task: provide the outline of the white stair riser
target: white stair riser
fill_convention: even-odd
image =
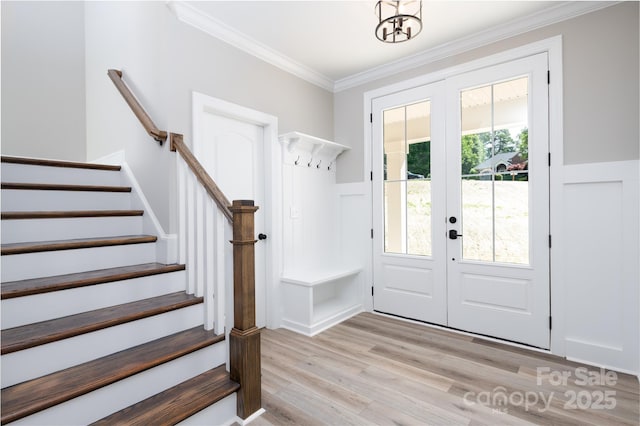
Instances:
[[[25,425],[44,424],[51,425],[88,424],[180,383],[219,365],[224,362],[225,345],[217,344],[156,367],[74,399],[20,420],[12,424],[19,425]]]
[[[203,307],[201,303],[193,306],[138,320],[28,349],[8,354],[2,355],[2,387],[8,386],[38,377],[104,356],[203,324]],[[225,362],[224,357],[218,364]]]
[[[49,320],[88,311],[117,305],[185,290],[185,280],[186,275],[184,271],[175,272],[155,275],[59,291],[2,300],[1,318],[3,330],[32,323]]]
[[[53,251],[1,256],[1,278],[3,282],[59,275],[145,263],[156,262],[156,243],[144,243],[142,244],[134,244],[82,249]]]
[[[60,184],[106,185],[121,185],[121,172],[117,171],[95,170],[89,169],[69,168],[45,166],[28,165],[8,163],[2,163],[1,170],[1,177],[3,182],[41,183]]]
[[[2,220],[2,244],[21,242],[48,241],[60,240],[99,237],[106,237],[124,235],[136,235],[142,233],[142,216],[123,216],[121,217],[94,217],[47,219],[34,219]]]
[[[233,393],[225,398],[199,412],[179,423],[175,426],[188,426],[217,425],[230,425],[234,423],[236,419],[237,407],[237,394]]]
[[[127,192],[72,191],[42,190],[24,190],[2,189],[2,209],[4,212],[27,211],[67,211],[90,210],[122,210],[131,209],[131,193]]]

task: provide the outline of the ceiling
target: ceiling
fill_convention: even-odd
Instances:
[[[376,1],[236,1],[204,1],[170,2],[179,19],[191,24],[247,51],[254,49],[255,55],[274,63],[292,67],[289,71],[295,74],[308,74],[308,80],[326,88],[363,75],[369,72],[420,57],[424,60],[431,53],[441,53],[450,47],[454,49],[462,43],[472,47],[479,42],[487,43],[508,36],[606,6],[606,2],[522,1],[423,1],[423,31],[409,41],[396,44],[382,43],[373,34],[378,21],[374,11]],[[190,15],[199,14],[198,18],[183,19],[187,7]]]

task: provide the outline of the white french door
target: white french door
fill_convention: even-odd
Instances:
[[[447,320],[446,251],[446,241],[442,237],[445,232],[445,171],[444,82],[439,82],[375,99],[373,103],[374,119],[373,145],[374,149],[373,195],[375,228],[374,235],[374,309],[379,311],[428,322],[445,325]]]
[[[374,99],[372,103],[373,119],[374,309],[378,311],[545,348],[549,348],[549,219],[547,54],[537,55],[448,78],[443,81]]]

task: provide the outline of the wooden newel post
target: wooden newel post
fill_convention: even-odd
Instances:
[[[241,200],[234,200],[230,209],[233,213],[233,241],[234,285],[234,326],[230,333],[230,377],[241,385],[237,397],[237,414],[240,418],[245,419],[257,411],[261,409],[261,383],[260,332],[255,323],[255,259],[254,246],[256,242],[254,230],[254,214],[258,210],[253,201]]]

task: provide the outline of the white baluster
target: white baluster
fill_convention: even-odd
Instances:
[[[225,333],[227,337],[234,326],[234,271],[233,246],[227,243],[233,239],[233,227],[228,221],[224,221],[220,226],[224,238],[218,238],[217,240],[221,251],[224,255],[221,260],[225,272],[224,279],[220,287],[225,289],[224,300],[225,298],[224,309]],[[222,218],[222,213],[219,214]]]
[[[186,234],[187,222],[186,200],[187,184],[186,179],[187,171],[187,167],[180,155],[177,155],[177,179],[178,201],[178,224],[179,228],[178,245],[178,262],[185,265],[187,256],[187,238]]]
[[[226,265],[225,260],[233,255],[227,256],[227,248],[231,248],[231,246],[226,238],[225,227],[228,223],[223,213],[217,208],[214,215],[215,223],[215,255],[214,259],[215,263],[215,301],[216,305],[215,310],[215,330],[217,334],[225,333],[226,293]]]
[[[216,267],[215,260],[216,253],[214,248],[215,230],[214,225],[215,221],[214,219],[216,208],[213,199],[207,196],[205,199],[205,264],[205,289],[204,293],[205,301],[205,314],[204,323],[206,331],[214,328],[216,303],[215,280]]]
[[[202,297],[204,293],[205,265],[205,251],[204,242],[206,230],[204,224],[204,204],[205,190],[197,181],[196,192],[196,231],[195,235],[196,243],[196,250],[195,254],[196,260],[196,296]]]
[[[187,180],[187,200],[186,204],[187,218],[187,260],[186,264],[188,280],[187,287],[187,294],[195,294],[196,268],[196,259],[195,255],[196,251],[196,242],[195,235],[196,231],[195,214],[195,186],[199,184],[194,176],[190,174]]]

